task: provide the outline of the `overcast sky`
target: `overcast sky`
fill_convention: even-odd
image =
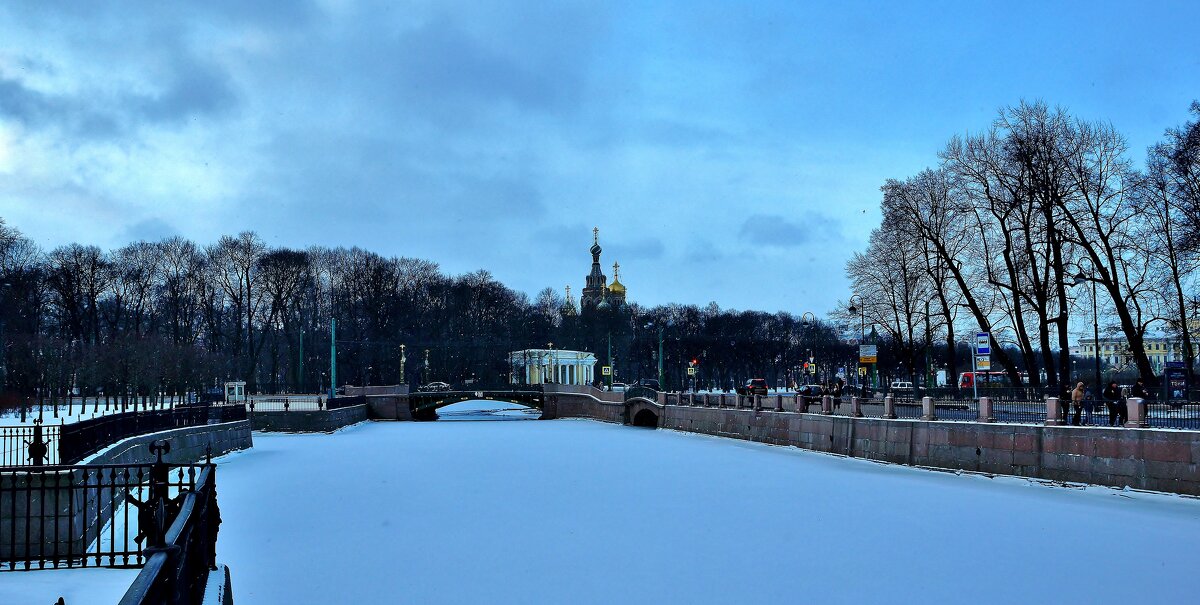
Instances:
[[[879,186],[889,177],[902,178],[936,162],[936,153],[952,134],[984,129],[1001,106],[1027,99],[1062,105],[1084,118],[1109,120],[1128,137],[1135,159],[1169,127],[1185,121],[1189,102],[1200,97],[1200,3],[998,2],[760,2],[526,3],[446,2],[206,2],[6,3],[0,6],[0,216],[48,249],[72,241],[110,247],[179,234],[203,243],[250,228],[274,246],[343,245],[436,261],[451,275],[484,268],[512,287],[533,293],[545,286],[581,288],[590,263],[591,228],[599,226],[606,274],[617,259],[632,299],[648,305],[677,302],[820,314],[848,295],[843,263],[878,223]]]

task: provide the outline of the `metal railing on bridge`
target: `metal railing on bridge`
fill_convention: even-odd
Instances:
[[[33,466],[74,464],[112,444],[127,438],[171,429],[237,421],[247,419],[245,407],[240,405],[195,405],[152,410],[132,411],[107,415],[68,424],[43,424],[38,419],[31,425],[8,426],[0,427],[0,466]]]

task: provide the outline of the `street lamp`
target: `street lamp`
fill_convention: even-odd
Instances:
[[[816,318],[814,314],[810,312],[804,312],[801,317],[801,327],[806,331],[811,327],[815,327],[816,323]],[[808,355],[803,362],[805,365],[804,376],[805,384],[808,384],[809,380],[809,372],[807,364],[812,362],[812,344],[810,341],[810,346],[808,349]]]
[[[1075,276],[1074,282],[1070,284],[1072,287],[1081,285],[1086,281],[1090,281],[1092,288],[1093,318],[1094,341],[1095,389],[1094,393],[1100,393],[1101,377],[1098,326],[1098,307],[1097,302],[1096,279],[1085,275],[1081,267],[1080,270]]]
[[[849,300],[850,304],[847,311],[852,315],[857,312],[860,316],[860,333],[859,346],[865,344],[865,302],[861,295],[856,294],[852,294]],[[860,388],[862,381],[856,371],[856,383]],[[857,308],[854,303],[856,297],[859,302]],[[860,356],[860,364],[861,362],[861,354]]]

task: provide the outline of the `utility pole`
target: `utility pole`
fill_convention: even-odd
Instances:
[[[609,331],[607,335],[607,364],[609,368],[608,384],[610,392],[612,389],[614,371],[612,358],[611,337],[611,331]]]
[[[660,324],[658,328],[658,381],[660,390],[664,388],[663,357],[663,326]]]
[[[299,366],[297,378],[297,392],[305,392],[304,387],[304,381],[303,362],[304,358],[303,351],[303,345],[304,329],[302,327],[299,335],[299,361],[298,366]]]
[[[336,318],[331,318],[331,346],[330,369],[331,380],[330,385],[330,399],[336,397],[336,322]]]

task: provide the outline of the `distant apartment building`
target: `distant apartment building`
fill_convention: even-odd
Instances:
[[[1144,350],[1155,373],[1160,373],[1167,361],[1183,360],[1182,342],[1179,338],[1147,336],[1144,340]],[[1100,338],[1099,343],[1099,358],[1110,367],[1120,369],[1133,363],[1131,352],[1127,340],[1118,338]],[[1097,341],[1092,338],[1083,338],[1077,344],[1070,347],[1070,355],[1088,358],[1096,357]]]

